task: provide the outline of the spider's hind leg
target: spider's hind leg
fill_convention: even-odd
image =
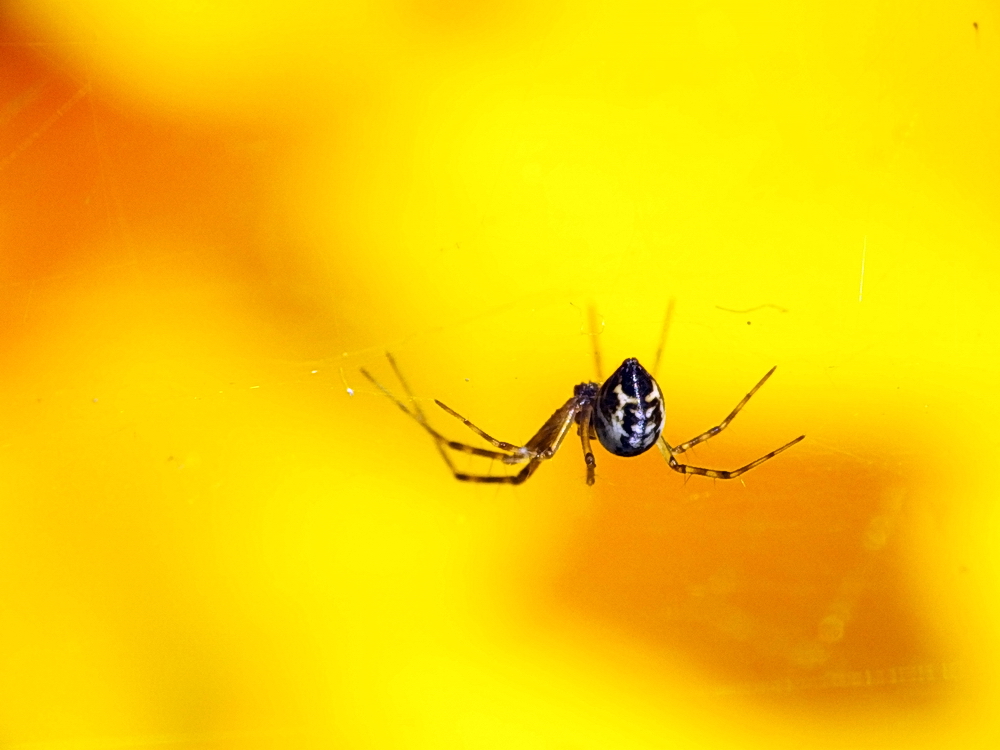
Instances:
[[[525,447],[498,440],[479,428],[470,421],[440,401],[435,399],[435,403],[447,413],[461,421],[474,432],[482,438],[502,451],[507,451],[515,455],[503,456],[504,462],[509,464],[518,463],[528,460],[532,457],[530,453]]]

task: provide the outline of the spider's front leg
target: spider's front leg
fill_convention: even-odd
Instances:
[[[402,411],[421,425],[424,430],[434,438],[444,461],[454,473],[454,468],[451,461],[443,448],[447,447],[453,450],[487,458],[504,460],[512,457],[505,453],[491,451],[450,440],[439,433],[430,426],[418,402],[414,397],[391,355],[387,353],[386,356],[404,389],[412,404],[413,410],[395,396],[366,369],[362,368],[359,371]],[[519,459],[516,463],[527,459]]]
[[[454,473],[457,478],[464,481],[519,484],[527,480],[534,472],[542,461],[552,458],[558,450],[570,428],[576,420],[580,406],[576,399],[572,398],[553,414],[523,447],[495,439],[440,401],[436,401],[439,407],[461,421],[485,440],[501,450],[507,451],[512,455],[502,455],[501,462],[510,465],[528,462],[526,466],[515,476],[495,477]]]
[[[462,422],[479,436],[499,449],[513,455],[500,456],[502,462],[509,465],[519,464],[537,457],[525,446],[519,446],[503,441],[497,440],[439,400],[435,399],[435,403],[442,409]]]

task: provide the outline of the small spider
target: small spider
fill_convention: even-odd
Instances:
[[[708,469],[678,463],[676,456],[717,435],[724,430],[777,368],[773,366],[720,424],[675,447],[670,446],[662,436],[665,412],[662,394],[653,376],[634,358],[628,358],[604,383],[588,382],[574,386],[573,396],[554,412],[529,441],[521,446],[495,439],[442,402],[434,400],[439,407],[462,422],[478,435],[495,447],[498,451],[487,450],[447,439],[430,426],[392,356],[385,353],[390,365],[412,403],[412,410],[362,367],[362,374],[433,437],[446,464],[458,480],[474,482],[520,484],[527,480],[542,463],[555,455],[572,426],[576,424],[587,469],[587,485],[594,485],[596,463],[590,442],[596,438],[607,451],[621,457],[639,456],[656,444],[672,470],[684,474],[700,475],[718,479],[735,478],[765,462],[804,439],[803,435],[742,467],[731,471]],[[467,474],[456,470],[444,448],[498,460],[507,465],[526,464],[517,474],[501,476]],[[600,357],[595,349],[595,361],[600,372]]]

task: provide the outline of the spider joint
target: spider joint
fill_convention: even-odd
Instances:
[[[513,455],[502,457],[502,463],[509,465],[519,464],[530,460],[535,457],[533,453],[524,447],[519,447],[512,446]]]

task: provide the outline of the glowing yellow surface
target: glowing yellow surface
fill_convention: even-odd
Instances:
[[[0,230],[2,302],[0,445],[0,742],[9,747],[375,748],[988,747],[997,739],[1000,525],[994,478],[1000,447],[999,227],[1000,17],[994,4],[780,6],[412,2],[151,4],[44,0],[17,3],[5,21],[0,109]],[[523,488],[460,484],[451,479],[426,435],[358,375],[362,365],[397,390],[382,352],[391,349],[437,427],[458,440],[475,437],[432,405],[436,396],[503,439],[523,442],[592,370],[586,306],[595,302],[605,322],[598,339],[608,370],[627,355],[651,362],[668,299],[678,302],[659,379],[668,399],[667,439],[678,443],[717,422],[773,363],[779,371],[724,436],[695,451],[692,463],[732,469],[805,431],[808,440],[732,484],[672,474],[655,451],[628,462],[598,451],[598,484],[588,489],[576,437]],[[502,471],[460,455],[463,470]]]

